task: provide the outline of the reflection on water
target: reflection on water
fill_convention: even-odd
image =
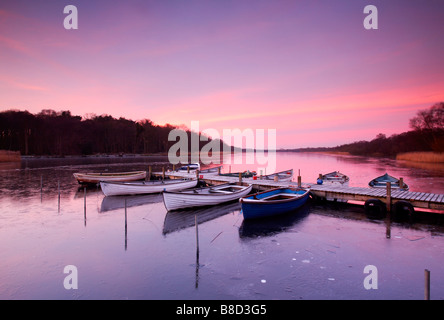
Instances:
[[[226,203],[216,206],[212,206],[197,208],[193,208],[181,210],[168,211],[165,216],[163,231],[165,235],[169,233],[190,227],[195,226],[196,218],[198,224],[200,224],[217,218],[227,214],[232,213],[241,209],[240,203],[237,201],[234,202]]]
[[[261,221],[243,221],[239,203],[235,202],[219,206],[173,212],[166,211],[160,194],[128,197],[105,197],[98,186],[80,187],[73,177],[73,172],[102,170],[115,171],[146,170],[150,164],[159,171],[165,164],[165,157],[45,159],[25,159],[20,165],[0,170],[0,240],[2,252],[0,267],[0,299],[320,299],[423,299],[424,268],[431,270],[432,299],[444,299],[444,275],[441,270],[444,259],[444,237],[442,216],[421,214],[421,220],[410,223],[368,219],[361,206],[326,202],[311,202],[294,214]],[[277,153],[276,171],[293,168],[297,174],[300,169],[303,182],[314,183],[319,174],[337,170],[350,176],[350,186],[367,186],[368,181],[386,172],[397,177],[403,177],[413,191],[444,193],[444,174],[440,169],[410,166],[404,162],[358,157],[300,153]],[[378,290],[366,290],[362,285],[364,267],[370,264],[377,266],[380,277]],[[63,267],[74,264],[79,269],[79,289],[75,291],[63,288]],[[232,163],[224,165],[224,171],[256,170],[256,164]],[[195,217],[198,221],[199,251],[196,246]]]
[[[386,173],[397,178],[404,178],[404,182],[408,184],[411,191],[444,194],[444,172],[441,164],[425,166],[416,165],[412,166],[405,161],[400,161],[384,158],[370,158],[357,156],[329,154],[325,153],[283,152],[277,152],[276,159],[276,172],[293,168],[295,172],[293,180],[297,182],[297,175],[300,173],[303,183],[315,183],[320,174],[338,171],[345,174],[350,177],[350,181],[349,185],[352,187],[368,187],[368,183],[373,179]],[[223,172],[227,172],[230,170],[234,172],[248,170],[257,170],[259,164],[248,164],[245,154],[235,154],[229,160],[229,164],[224,164],[223,168]]]
[[[120,209],[127,207],[128,208],[138,206],[146,205],[146,204],[162,202],[163,200],[161,194],[149,194],[145,195],[120,196],[105,196],[102,201],[100,209],[100,212],[105,212]]]
[[[283,232],[290,229],[300,222],[304,220],[308,215],[310,211],[310,204],[308,203],[302,207],[292,212],[280,215],[270,218],[243,220],[241,225],[239,229],[239,234],[240,238],[251,238],[257,237],[272,236],[278,233]]]

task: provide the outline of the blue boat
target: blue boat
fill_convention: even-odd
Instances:
[[[305,204],[309,196],[309,189],[297,188],[277,188],[271,190],[260,192],[240,199],[241,206],[244,219],[260,218],[278,215],[290,212],[299,208]]]

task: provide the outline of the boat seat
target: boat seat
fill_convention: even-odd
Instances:
[[[230,191],[218,190],[213,190],[211,188],[209,192],[212,193],[220,193],[229,194],[234,193]]]
[[[281,194],[270,195],[272,196],[265,197],[259,200],[265,201],[276,200],[280,200],[291,199],[300,196],[300,194],[284,193],[279,193]]]

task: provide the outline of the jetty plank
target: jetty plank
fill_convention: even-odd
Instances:
[[[365,201],[374,198],[380,198],[383,202],[387,196],[387,192],[385,188],[352,187],[345,186],[323,185],[319,185],[315,183],[302,183],[302,186],[309,187],[314,195],[322,198],[334,200],[335,199],[348,201],[349,200]],[[444,210],[444,194],[440,194],[420,192],[414,192],[396,189],[392,190],[390,195],[392,200],[405,200],[411,202],[414,207],[427,208],[439,210]],[[293,187],[297,186],[297,182],[277,182],[269,180],[262,180],[259,178],[255,180],[251,178],[244,178],[241,183],[251,183],[255,189],[264,190],[280,187]],[[238,177],[232,177],[220,176],[216,174],[207,174],[203,173],[199,176],[202,176],[201,180],[204,180],[210,183],[218,184],[228,182],[239,182]],[[178,172],[169,172],[165,174],[172,178],[196,178],[196,173]],[[163,173],[152,173],[155,175],[160,175]]]

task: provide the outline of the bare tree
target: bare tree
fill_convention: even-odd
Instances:
[[[410,127],[415,130],[444,130],[444,102],[438,102],[428,109],[418,111],[416,117],[410,119]]]
[[[410,120],[410,127],[415,130],[421,132],[424,140],[427,145],[429,145],[432,150],[440,152],[444,151],[444,102],[440,102],[435,104],[428,109],[418,111],[417,116],[411,119]]]

